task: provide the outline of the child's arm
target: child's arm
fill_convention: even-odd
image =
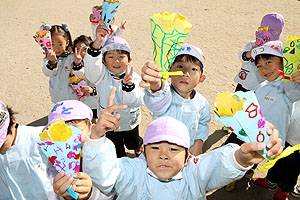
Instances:
[[[195,143],[189,148],[189,151],[192,155],[197,156],[203,153],[203,140],[199,139],[197,139],[193,142]]]
[[[77,77],[82,78],[84,75],[84,67],[83,58],[81,56],[82,48],[80,47],[79,49],[75,48],[74,56],[74,60],[72,66],[73,74]]]
[[[242,63],[249,62],[251,59],[251,53],[254,48],[259,47],[257,46],[255,41],[251,41],[249,42],[248,42],[245,48],[243,48],[245,49],[239,52],[239,56],[238,56],[240,60]]]
[[[299,100],[300,100],[300,71],[297,71],[297,72],[292,75],[291,76],[291,82],[286,82],[284,85],[284,91],[291,102],[295,102]],[[300,70],[300,67],[298,67],[299,69]]]
[[[51,49],[47,55],[48,56],[44,58],[44,63],[42,68],[42,72],[47,76],[55,76],[57,72],[57,62],[55,52],[52,50]]]

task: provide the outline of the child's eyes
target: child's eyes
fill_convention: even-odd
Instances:
[[[177,68],[181,68],[179,69],[184,68],[180,65],[178,65]]]
[[[178,149],[176,148],[170,148],[170,151],[178,151]]]
[[[267,61],[266,64],[271,64],[272,62],[271,61]]]
[[[151,147],[151,149],[158,150],[160,148],[158,147],[155,146]]]
[[[192,71],[198,71],[198,69],[196,68],[192,68]]]
[[[260,65],[256,65],[257,68],[260,68],[262,66]]]

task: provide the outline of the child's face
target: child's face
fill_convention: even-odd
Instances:
[[[163,180],[167,180],[173,177],[184,167],[185,161],[185,155],[186,153],[184,148],[180,146],[166,142],[158,142],[160,143],[155,143],[146,145],[145,148],[146,158],[149,169],[160,179]]]
[[[185,99],[186,93],[181,93],[180,91],[185,91],[189,91],[195,88],[197,85],[205,80],[205,77],[201,72],[200,66],[195,64],[196,63],[188,62],[175,62],[170,69],[171,72],[180,71],[182,71],[184,75],[182,76],[176,75],[178,76],[170,76],[171,78],[171,82],[179,91],[176,91]]]
[[[120,74],[121,73],[125,70],[127,65],[129,64],[131,60],[129,60],[127,54],[121,53],[120,51],[116,50],[109,50],[105,56],[105,62],[103,58],[103,62],[107,67],[110,71],[116,74]]]
[[[82,131],[81,140],[82,146],[81,144],[82,148],[84,143],[85,143],[87,136],[91,130],[90,126],[88,125],[86,120],[70,120],[72,121],[67,121],[66,123],[67,125],[71,125],[81,130]]]
[[[279,76],[281,74],[273,70],[276,69],[283,70],[283,64],[282,60],[278,57],[277,56],[273,56],[267,59],[261,58],[260,58],[257,63],[256,66],[261,77],[268,81],[273,81],[277,79]]]
[[[65,52],[66,48],[69,44],[69,40],[66,40],[62,35],[58,34],[53,34],[52,36],[51,34],[52,46],[52,47],[55,52],[56,56],[60,56]]]
[[[81,47],[82,48],[81,52],[80,56],[81,54],[82,60],[85,56],[86,52],[88,48],[88,46],[87,46],[82,42],[78,42],[75,47],[75,49],[76,47],[78,51]],[[81,46],[84,45],[84,47]]]

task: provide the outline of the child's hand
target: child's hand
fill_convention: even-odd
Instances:
[[[99,24],[96,30],[96,39],[93,44],[93,48],[98,49],[100,49],[102,44],[102,42],[104,38],[107,34],[109,30],[109,27],[105,26],[105,21],[100,20],[99,23]]]
[[[291,76],[291,81],[295,82],[296,83],[300,84],[300,69],[300,65],[299,64],[297,68],[299,71],[298,71],[292,75]]]
[[[47,57],[50,63],[51,66],[52,64],[52,66],[56,64],[57,62],[57,60],[55,52],[52,50],[50,50],[47,55]]]
[[[93,88],[92,88],[89,86],[83,86],[82,88],[81,86],[81,91],[86,94],[94,93],[93,92]]]
[[[81,46],[79,49],[75,48],[74,57],[74,61],[76,65],[79,65],[81,62],[83,58],[81,57],[81,53],[83,50]]]
[[[72,199],[72,197],[66,191],[73,181],[71,174],[64,175],[66,174],[63,172],[61,172],[55,176],[53,183],[53,190],[55,193],[56,194],[67,199]],[[73,185],[72,188],[73,191],[75,191],[76,186]]]
[[[161,72],[160,74],[161,68],[152,62],[146,62],[141,71],[142,71],[141,76],[142,80],[139,85],[141,86],[139,87],[145,88],[150,87],[152,91],[157,91],[161,89],[163,83],[162,82],[160,79],[162,76]]]
[[[203,153],[202,149],[203,147],[203,141],[200,139],[196,139],[198,140],[195,140],[193,145],[189,148],[189,151],[192,155],[197,156]]]
[[[126,21],[120,23],[122,24],[118,27],[122,30],[125,30],[125,27]]]
[[[133,73],[133,68],[131,65],[130,72],[128,72],[128,66],[127,64],[126,69],[125,75],[123,79],[123,83],[127,85],[132,85],[134,84],[132,75]]]
[[[90,195],[92,187],[92,182],[91,177],[87,174],[83,172],[79,172],[79,173],[74,174],[74,178],[78,178],[80,180],[74,180],[72,184],[76,187],[75,190],[75,192],[79,194],[78,199],[87,199]]]
[[[93,139],[98,139],[104,136],[107,131],[111,129],[114,130],[118,130],[120,126],[119,122],[120,116],[120,114],[115,114],[113,113],[117,110],[127,109],[127,105],[117,104],[115,106],[114,101],[114,100],[116,89],[117,88],[113,88],[108,99],[108,104],[106,109],[102,110],[101,114],[94,128],[92,129],[90,138]]]
[[[242,144],[240,149],[235,152],[235,157],[239,164],[245,167],[247,167],[253,164],[257,164],[264,160],[264,158],[258,153],[255,151],[263,150],[265,147],[264,143],[245,143],[243,144]],[[282,144],[282,140],[278,138],[278,132],[274,127],[273,125],[268,122],[267,123],[267,132],[270,136],[270,140],[268,141],[267,146],[269,150],[267,151],[267,155],[273,158],[281,154],[281,153],[283,149],[281,145]]]
[[[255,44],[253,47],[252,45],[252,47],[246,54],[246,56],[248,59],[251,58],[251,54],[253,49],[259,46]]]

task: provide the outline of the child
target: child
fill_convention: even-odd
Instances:
[[[208,101],[199,93],[195,89],[198,84],[203,83],[206,77],[203,73],[205,65],[205,58],[200,48],[191,45],[184,44],[177,55],[174,62],[170,68],[170,72],[179,71],[183,71],[184,75],[182,76],[171,76],[171,85],[161,80],[160,68],[154,64],[150,63],[146,63],[142,69],[142,78],[141,87],[145,87],[145,93],[144,100],[149,110],[153,112],[153,119],[156,119],[162,116],[171,116],[183,122],[188,127],[190,135],[190,148],[189,146],[190,153],[196,156],[202,153],[202,148],[204,141],[208,138],[209,130],[207,125],[211,118],[210,115],[210,107]],[[147,89],[150,83],[151,92]]]
[[[36,141],[43,127],[31,127],[17,124],[14,114],[16,114],[11,108],[6,106],[3,102],[0,101],[0,179],[0,199],[46,199],[49,193],[53,191],[50,178],[47,176],[46,169],[46,165],[42,158],[43,154],[39,150]]]
[[[262,47],[258,47],[252,50],[252,57],[254,60],[259,73],[266,81],[261,84],[259,89],[256,92],[256,96],[266,120],[270,121],[279,132],[279,138],[281,138],[286,147],[292,145],[284,142],[289,142],[290,135],[288,135],[288,127],[290,122],[293,103],[300,100],[300,87],[299,83],[300,71],[291,76],[291,82],[281,82],[282,76],[281,78],[279,72],[274,71],[275,68],[283,71],[283,61],[282,42],[278,41],[271,41],[266,43]],[[276,183],[277,183],[279,187],[272,199],[286,199],[296,182],[292,186],[284,184],[288,182],[291,183],[292,181],[286,177],[282,177],[284,169],[292,171],[288,164],[283,163],[291,158],[299,152],[297,152],[287,158],[278,161],[273,168],[271,168],[268,172],[267,178],[257,178],[252,182],[256,185],[274,190],[277,188]],[[299,175],[295,175],[295,178]]]
[[[93,117],[92,110],[88,106],[81,102],[76,100],[65,100],[67,101],[58,102],[53,108],[48,117],[48,123],[44,129],[45,129],[54,122],[61,119],[65,121],[67,125],[71,125],[81,130],[82,132],[81,137],[82,147],[85,142],[87,134],[89,134],[93,125],[91,125],[92,115]],[[66,198],[70,197],[66,191],[68,187],[72,184],[73,186],[73,190],[79,194],[79,199],[95,199],[100,200],[113,199],[114,195],[113,193],[105,194],[101,192],[96,188],[92,186],[92,181],[89,175],[85,173],[80,168],[80,172],[74,175],[74,177],[80,180],[73,180],[70,174],[66,175],[62,172],[58,174],[51,164],[48,167],[48,172],[51,176],[55,176],[53,183],[53,188],[55,193],[60,196]],[[81,156],[81,167],[84,160]]]
[[[258,47],[255,40],[251,41],[249,41],[244,49],[239,54],[239,58],[242,63],[242,66],[238,74],[235,76],[234,81],[238,84],[236,88],[236,91],[242,90],[241,91],[255,90],[260,83],[264,81],[264,79],[259,75],[253,59],[251,59],[251,52],[254,48]],[[267,27],[268,27],[268,29],[271,34],[270,40],[273,41],[278,40],[280,37],[282,30],[284,26],[284,19],[282,15],[278,13],[273,12],[268,14],[263,17],[261,23],[260,28]]]
[[[52,103],[57,103],[58,101],[69,100],[71,99],[76,100],[80,99],[80,100],[88,105],[92,105],[91,101],[95,101],[93,96],[87,95],[86,98],[79,98],[76,93],[70,85],[69,83],[70,74],[72,68],[75,75],[75,71],[83,70],[80,65],[81,59],[74,59],[74,57],[78,58],[78,52],[75,56],[72,52],[72,48],[73,46],[68,24],[63,24],[61,25],[54,25],[52,26],[48,25],[44,25],[44,29],[50,30],[53,50],[50,50],[45,58],[42,70],[45,75],[50,77],[49,84],[49,89]],[[80,73],[83,74],[83,72]]]
[[[126,40],[122,38],[114,36],[107,40],[102,49],[101,50],[101,45],[106,33],[107,27],[103,25],[99,25],[97,29],[97,37],[88,50],[84,60],[86,66],[85,73],[89,80],[96,85],[97,92],[100,96],[98,106],[98,117],[107,104],[107,100],[111,90],[114,86],[117,89],[115,103],[128,105],[128,109],[119,111],[121,116],[120,123],[121,125],[119,130],[115,131],[110,131],[106,133],[107,137],[115,143],[118,157],[126,156],[124,145],[126,145],[127,149],[134,150],[137,156],[140,151],[139,151],[142,144],[142,139],[139,135],[139,131],[138,126],[141,121],[141,110],[140,108],[143,104],[143,93],[138,84],[141,79],[133,70],[132,66],[129,72],[129,64],[132,60],[130,56],[131,49]],[[102,24],[103,20],[98,23]]]
[[[206,199],[206,191],[218,188],[235,179],[242,177],[245,172],[253,163],[258,163],[264,159],[255,151],[265,148],[263,143],[245,143],[240,148],[234,144],[225,146],[218,149],[196,157],[188,155],[189,142],[190,142],[188,130],[183,123],[169,116],[161,117],[153,121],[148,127],[144,137],[145,155],[134,159],[126,158],[117,159],[114,150],[113,144],[105,136],[105,132],[110,129],[118,129],[120,125],[118,120],[120,115],[114,115],[114,111],[126,108],[124,105],[113,105],[113,93],[111,94],[107,109],[103,110],[94,129],[88,137],[83,149],[83,156],[85,157],[84,170],[89,172],[96,186],[104,191],[116,190],[119,199],[178,199],[182,200],[197,199]],[[268,146],[271,149],[266,153],[274,158],[282,152],[281,141],[278,137],[278,132],[269,125],[268,132],[271,136]]]
[[[80,67],[80,69],[84,67],[83,59],[86,53],[88,46],[91,44],[92,40],[90,37],[83,35],[81,35],[74,40],[74,48],[73,50],[75,53],[74,61],[76,57],[77,61],[78,59],[77,63],[80,63],[79,66],[75,66],[75,64],[76,62],[73,63],[73,68],[76,67]],[[93,113],[93,116],[92,123],[96,124],[97,114],[97,93],[96,88],[94,84],[90,83],[88,79],[85,79],[87,86],[83,86],[81,89],[82,92],[86,94],[90,94],[92,100],[90,100],[88,106],[92,109]],[[75,69],[75,74],[80,77],[81,79],[84,74],[83,75],[81,70],[77,71]],[[74,74],[73,71],[73,69],[71,69],[71,74]],[[79,71],[79,75],[78,73]]]

